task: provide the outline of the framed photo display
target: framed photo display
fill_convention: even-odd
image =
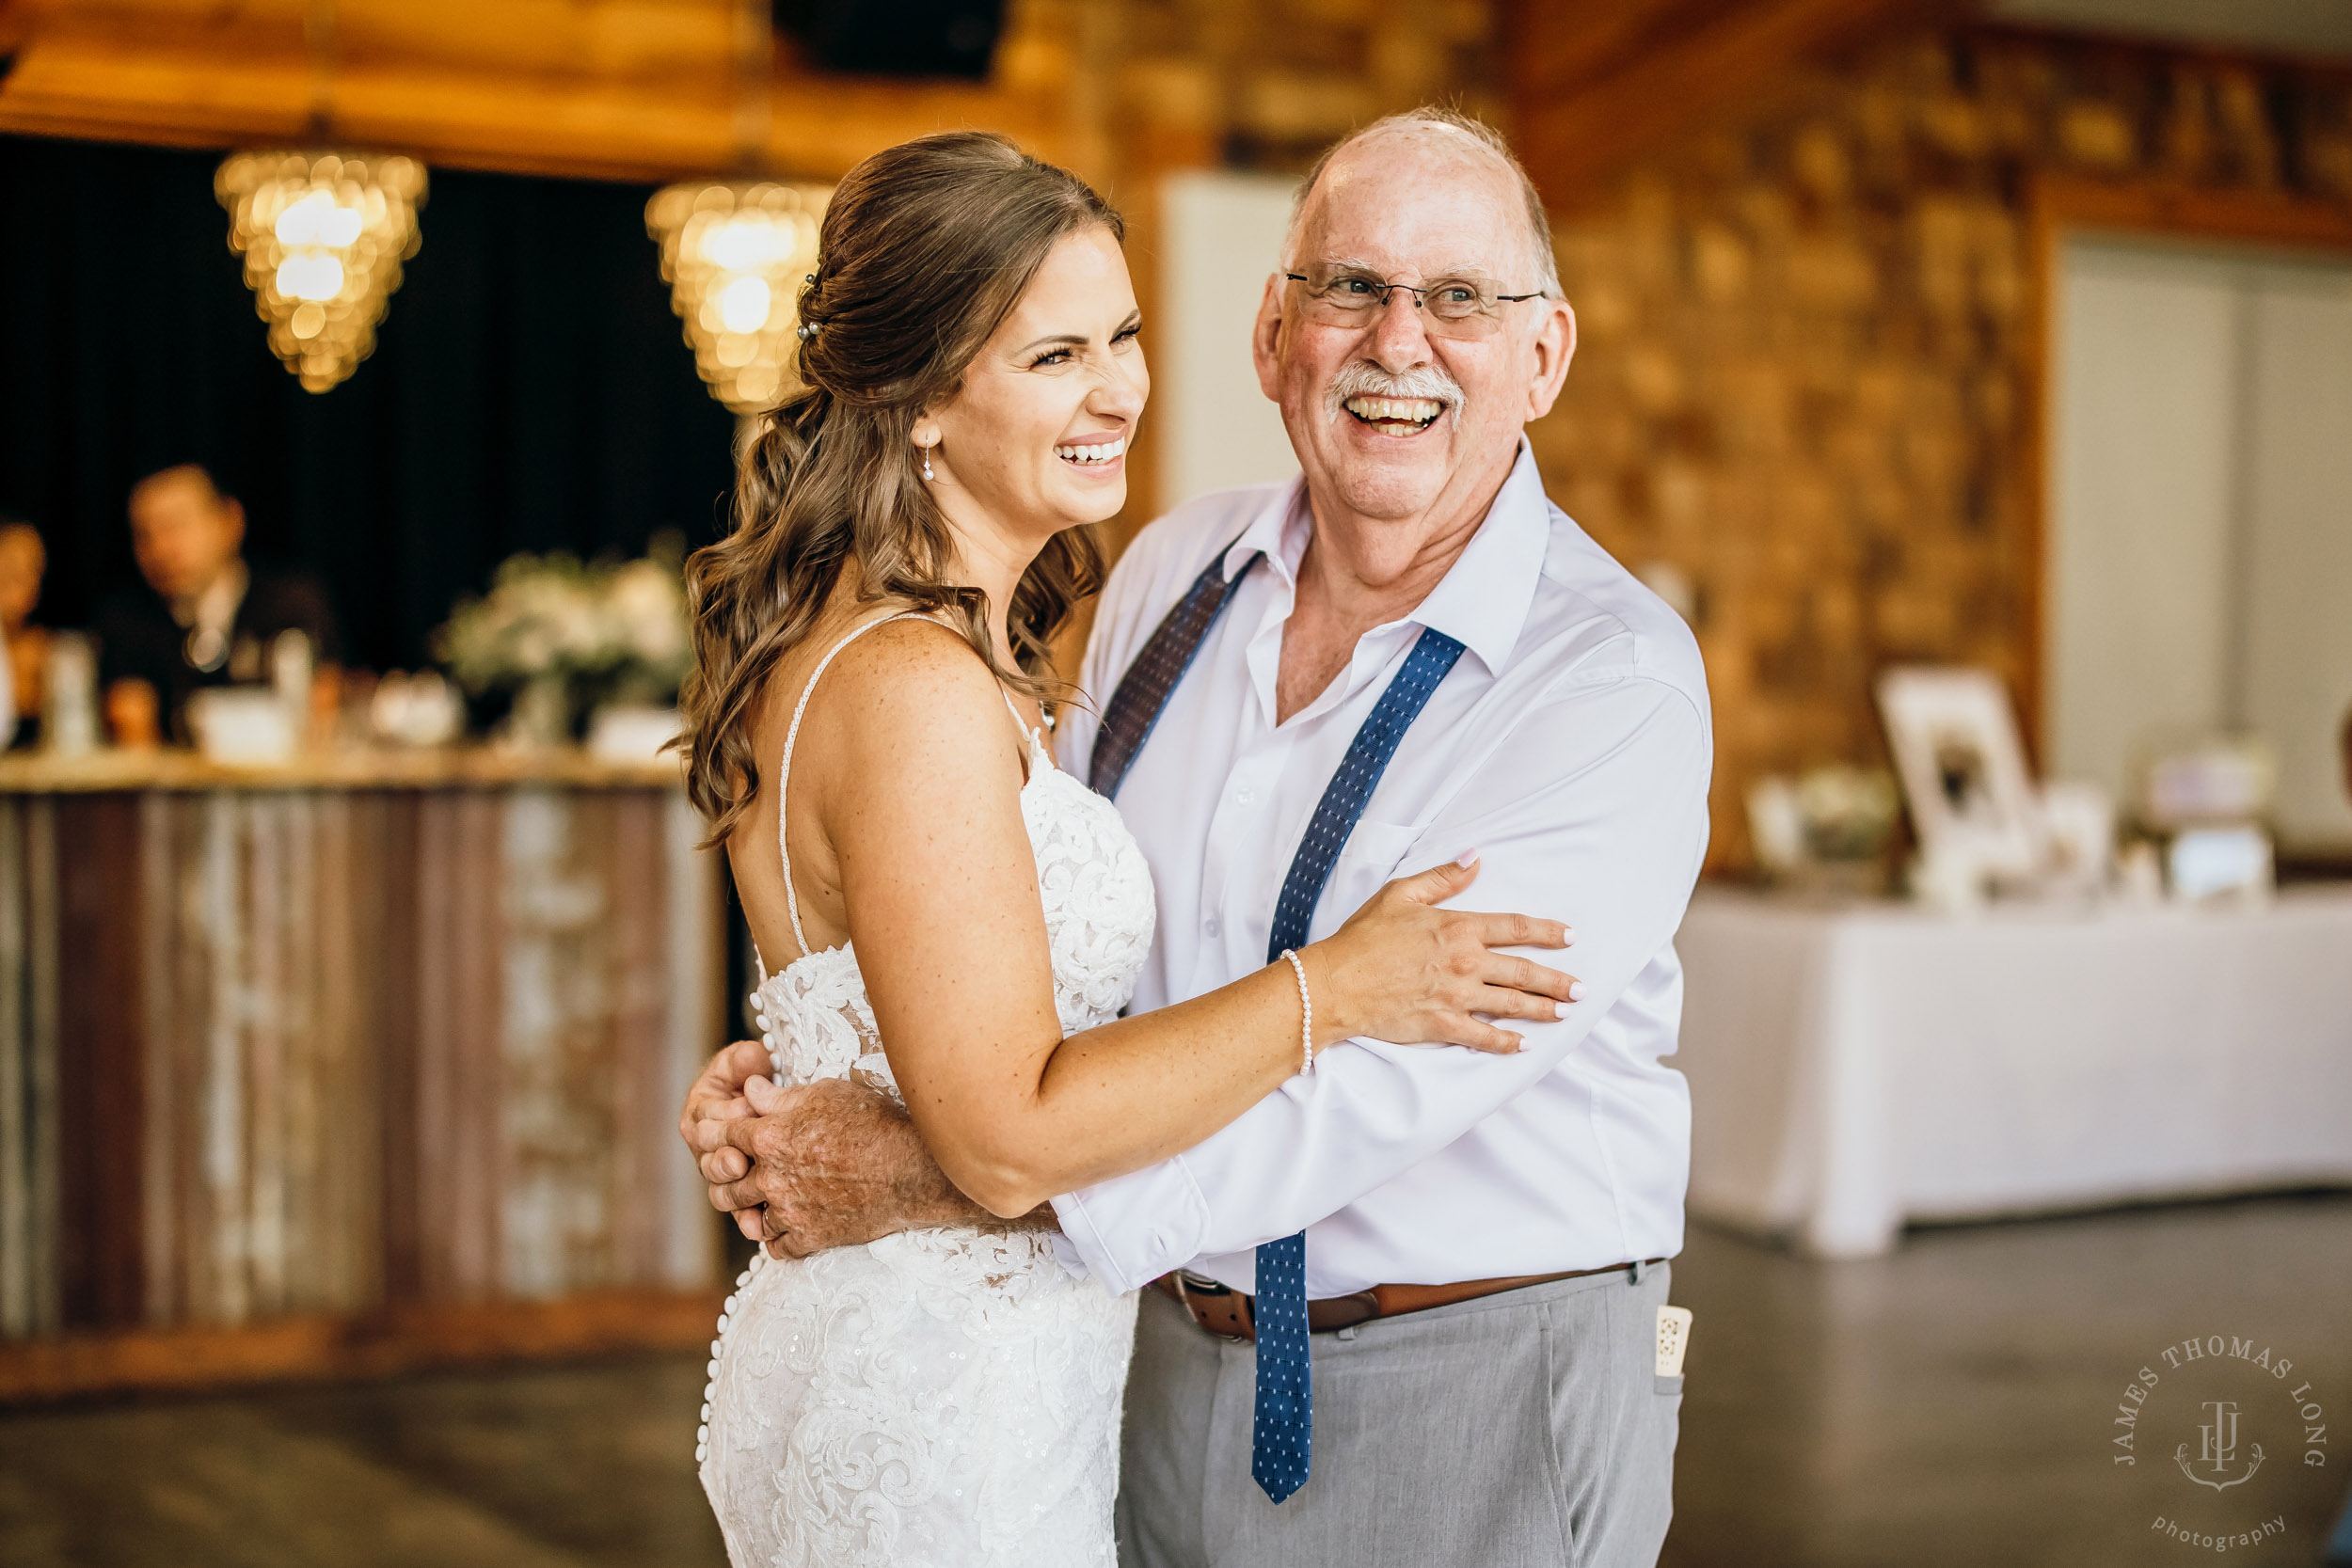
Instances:
[[[1970,864],[1988,877],[2027,879],[2041,872],[2046,857],[2045,837],[2009,694],[1992,671],[1966,667],[1902,667],[1883,673],[1876,688],[1882,716],[1923,856],[1931,861]]]

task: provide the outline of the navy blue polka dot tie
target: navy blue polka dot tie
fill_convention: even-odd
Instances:
[[[1268,947],[1268,962],[1279,960],[1283,950],[1306,945],[1314,910],[1330,870],[1405,733],[1464,650],[1460,641],[1425,627],[1400,669],[1358,733],[1311,819],[1277,904]],[[1251,1474],[1271,1500],[1279,1504],[1304,1484],[1310,1473],[1311,1454],[1311,1379],[1305,1287],[1305,1237],[1302,1232],[1257,1247],[1254,1309],[1256,1377]]]
[[[1089,758],[1089,784],[1097,792],[1114,800],[1127,772],[1203,641],[1239,587],[1263,554],[1255,553],[1227,578],[1222,565],[1232,546],[1216,551],[1209,564],[1159,625],[1122,677],[1104,713]]]
[[[1357,735],[1318,804],[1282,885],[1269,938],[1268,963],[1279,961],[1283,949],[1306,946],[1314,910],[1336,860],[1405,733],[1464,650],[1461,642],[1426,627]],[[1302,1232],[1257,1247],[1254,1312],[1256,1371],[1251,1474],[1270,1499],[1279,1505],[1304,1484],[1311,1470],[1312,1424],[1311,1378],[1305,1288],[1305,1236]],[[1254,555],[1228,578],[1222,569],[1230,546],[1219,551],[1148,640],[1107,705],[1090,757],[1090,784],[1113,798],[1206,636],[1261,555]]]

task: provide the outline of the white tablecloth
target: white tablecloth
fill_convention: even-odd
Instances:
[[[1747,1228],[1792,1234],[1806,1248],[1834,1257],[1884,1252],[1908,1218],[1961,1218],[2082,1207],[2130,1199],[2352,1180],[2352,889],[2287,889],[2266,909],[2221,911],[2002,907],[1960,919],[1894,903],[1813,908],[1750,893],[1703,888],[1677,940],[1689,979],[1678,1067],[1689,1078],[1694,1108],[1691,1212]]]

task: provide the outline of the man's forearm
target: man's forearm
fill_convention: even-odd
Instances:
[[[1049,1206],[1009,1222],[993,1216],[957,1189],[931,1156],[902,1106],[879,1090],[839,1079],[780,1091],[755,1085],[754,1102],[761,1114],[723,1125],[724,1141],[750,1157],[751,1167],[741,1179],[713,1186],[713,1201],[787,1254],[800,1255],[862,1243],[910,1229],[972,1227],[999,1231],[1053,1227],[1057,1223]]]
[[[892,1114],[876,1124],[871,1169],[893,1173],[892,1205],[903,1229],[971,1227],[997,1230],[1052,1227],[1057,1222],[1049,1204],[1017,1219],[1005,1220],[987,1212],[954,1185],[923,1144],[906,1112],[894,1106]]]

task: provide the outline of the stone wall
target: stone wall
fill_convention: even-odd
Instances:
[[[2270,189],[2352,202],[2352,89],[2293,67],[2002,32],[1911,39],[1791,76],[1756,108],[1645,162],[1593,206],[1555,219],[1564,282],[1581,322],[1581,347],[1559,408],[1531,432],[1553,496],[1605,546],[1639,572],[1665,562],[1689,584],[1714,698],[1718,756],[1712,870],[1739,872],[1750,865],[1742,791],[1756,773],[1884,758],[1869,689],[1881,667],[1911,660],[1990,665],[2028,697],[2036,555],[2026,475],[2040,355],[2032,340],[2029,196],[2043,172],[2211,189]]]
[[[1504,114],[1494,61],[1495,9],[1485,0],[1107,0],[1095,44],[1114,87],[1103,107],[1120,172],[1145,171],[1172,163],[1209,161],[1240,166],[1303,169],[1328,143],[1372,118],[1441,99],[1500,122]]]

